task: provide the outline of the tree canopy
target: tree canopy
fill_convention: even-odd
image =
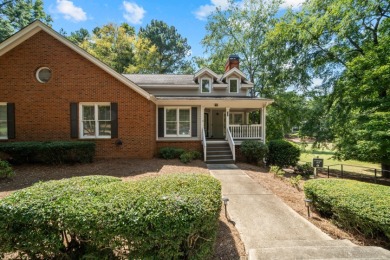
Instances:
[[[35,20],[40,20],[49,25],[52,21],[51,17],[44,12],[43,4],[43,0],[0,0],[0,43],[6,39],[13,34],[34,21]]]
[[[153,64],[154,71],[152,72],[161,74],[168,73],[175,73],[185,71],[187,71],[191,63],[186,59],[190,56],[190,52],[191,46],[187,43],[187,39],[182,37],[174,26],[168,26],[165,22],[156,20],[152,20],[145,28],[141,27],[139,33],[139,37],[144,39],[148,39],[152,44],[156,46],[158,54],[157,62]]]

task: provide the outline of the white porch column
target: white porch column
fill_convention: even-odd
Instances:
[[[261,118],[262,123],[262,135],[264,145],[266,142],[266,109],[265,105],[262,109],[262,115],[261,113],[262,119]]]
[[[225,137],[226,141],[227,139],[227,131],[229,128],[229,123],[230,125],[229,118],[230,118],[229,114],[230,108],[228,107],[226,107],[226,114],[225,112],[226,120],[226,124]]]
[[[204,115],[205,107],[203,106],[201,106],[201,127],[200,125],[201,133],[201,138],[203,141],[203,132],[202,132],[204,128]]]

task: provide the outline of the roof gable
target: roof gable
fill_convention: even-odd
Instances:
[[[205,67],[194,74],[194,81],[197,82],[200,77],[204,75],[206,75],[210,76],[210,77],[214,79],[212,80],[216,80],[218,79],[218,75],[215,73],[210,69],[206,67]]]
[[[221,81],[223,81],[230,76],[235,74],[240,76],[243,80],[246,80],[246,77],[244,73],[238,69],[237,68],[233,68],[223,74],[221,78]]]
[[[0,57],[37,33],[43,31],[50,35],[65,45],[100,68],[105,71],[118,80],[142,96],[149,100],[154,100],[152,96],[147,92],[131,81],[122,75],[118,73],[107,65],[90,54],[81,48],[74,44],[52,29],[38,20],[37,20],[10,37],[1,43],[0,44]]]

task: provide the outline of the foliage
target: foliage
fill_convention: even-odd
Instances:
[[[182,37],[174,26],[168,26],[165,22],[156,20],[153,19],[145,28],[141,27],[139,31],[139,36],[144,39],[148,39],[152,44],[156,46],[158,55],[157,59],[153,65],[149,67],[153,70],[148,73],[162,74],[171,73],[175,73],[187,70],[189,65],[186,59],[190,54],[191,47],[187,44],[187,39]]]
[[[43,0],[0,0],[0,42],[2,42],[13,34],[31,23],[36,20],[40,20],[45,23],[50,25],[52,21],[51,17],[44,12]]]
[[[6,161],[0,160],[0,179],[2,178],[6,178],[13,177],[15,173],[10,164]]]
[[[261,160],[265,158],[266,154],[268,151],[268,146],[263,143],[259,141],[253,140],[247,140],[243,141],[240,147],[240,152],[245,156],[247,161],[251,163],[257,163]]]
[[[273,89],[279,87],[281,84],[272,84],[268,81],[274,82],[277,77],[273,72],[273,68],[269,66],[272,58],[268,56],[267,50],[262,48],[265,38],[266,33],[273,30],[274,25],[276,21],[275,16],[279,8],[281,1],[277,0],[270,1],[258,0],[246,0],[238,2],[229,1],[225,9],[219,8],[209,16],[206,27],[207,34],[202,41],[202,45],[206,48],[206,52],[210,54],[211,59],[208,63],[221,65],[223,69],[225,60],[231,54],[238,54],[242,59],[240,63],[240,69],[248,75],[250,81],[255,84],[255,90],[263,95],[274,91]]]
[[[300,149],[293,144],[287,141],[283,140],[272,140],[268,143],[268,147],[269,151],[266,160],[268,165],[273,165],[279,167],[280,169],[284,167],[295,166],[299,160],[300,154]]]
[[[299,190],[300,189],[299,185],[301,180],[302,180],[302,176],[300,175],[296,175],[298,176],[293,177],[295,176],[291,176],[290,178],[290,182],[292,186]]]
[[[202,158],[202,154],[200,152],[196,151],[187,151],[189,152],[185,152],[180,155],[180,161],[185,164],[191,162],[193,160],[200,159]]]
[[[89,40],[91,36],[88,30],[83,28],[80,28],[80,29],[74,32],[71,32],[70,36],[66,36],[66,34],[64,31],[64,36],[69,40],[75,44],[77,45],[81,45],[84,41],[89,41]]]
[[[133,61],[129,64],[125,70],[126,73],[151,73],[155,72],[155,65],[158,61],[159,55],[157,48],[149,39],[142,38],[138,36],[133,39]]]
[[[322,122],[322,129],[304,129],[310,134],[318,138],[318,142],[334,137],[339,158],[364,160],[374,162],[381,162],[384,169],[390,169],[390,137],[388,128],[390,106],[389,95],[389,70],[390,62],[389,58],[390,6],[388,0],[349,1],[345,0],[313,0],[305,2],[299,10],[289,10],[280,20],[273,31],[268,32],[265,45],[275,58],[275,70],[290,75],[286,82],[293,86],[301,86],[301,90],[313,85],[313,79],[320,79],[321,83],[312,89],[328,100],[313,110],[314,126],[319,126],[315,116],[320,115],[327,117]],[[327,129],[331,132],[328,136]]]
[[[13,142],[5,143],[0,146],[0,151],[6,154],[10,157],[9,160],[13,163],[19,164],[24,163],[43,163],[47,164],[80,163],[92,162],[95,154],[95,143],[91,142],[79,142],[57,141],[53,141],[49,142]]]
[[[311,164],[311,163],[306,162],[308,163],[301,164],[297,164],[294,169],[294,173],[301,175],[305,177],[309,177],[309,176],[314,174],[314,169]]]
[[[166,159],[171,159],[180,158],[180,157],[184,152],[185,154],[185,150],[181,148],[169,147],[164,147],[159,150],[160,157]]]
[[[121,258],[136,259],[204,259],[210,256],[218,225],[218,219],[221,206],[221,187],[219,181],[207,175],[199,175],[177,174],[131,182],[122,182],[117,178],[101,176],[80,177],[40,183],[14,193],[0,201],[0,252],[19,252],[30,258],[112,259],[115,251]]]
[[[353,230],[358,230],[368,237],[384,237],[390,245],[390,192],[389,187],[385,186],[360,182],[351,180],[329,179],[323,179],[321,180],[310,180],[305,183],[304,188],[306,197],[313,200],[313,205],[319,213],[325,216],[331,217],[342,227]]]

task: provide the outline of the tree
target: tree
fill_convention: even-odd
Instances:
[[[119,73],[123,73],[129,65],[133,63],[134,54],[133,53],[133,40],[135,36],[135,32],[134,28],[123,22],[120,26],[110,23],[101,27],[96,27],[93,31],[91,38],[86,38],[78,45],[111,67]],[[81,30],[72,33],[70,37],[74,36],[74,41],[77,43],[81,37],[85,37]]]
[[[269,66],[272,58],[268,54],[263,48],[266,34],[273,29],[276,20],[275,16],[279,8],[281,1],[277,0],[268,1],[262,0],[244,0],[240,2],[229,1],[229,6],[225,9],[217,8],[215,12],[211,14],[208,19],[206,27],[207,33],[203,39],[202,44],[206,49],[206,53],[211,54],[212,64],[222,64],[222,68],[229,54],[237,54],[242,59],[240,63],[240,69],[249,76],[249,80],[255,84],[255,89],[258,94],[269,97],[275,93],[275,88],[283,87],[279,84],[275,84],[277,78],[273,73],[272,67]]]
[[[34,21],[35,20],[40,20],[45,23],[50,25],[52,21],[51,17],[44,12],[43,4],[43,0],[0,0],[0,42],[4,41],[5,39]]]
[[[333,131],[339,158],[363,160],[382,163],[382,168],[390,170],[390,155],[389,110],[389,86],[390,64],[388,56],[390,40],[389,36],[390,28],[390,3],[386,0],[359,0],[355,1],[345,0],[312,0],[304,3],[301,10],[295,12],[290,9],[276,26],[274,31],[269,33],[267,37],[267,47],[277,57],[276,70],[285,70],[289,72],[291,83],[295,82],[304,86],[312,79],[316,77],[323,79],[322,88],[331,94],[328,98],[329,102],[326,106]]]
[[[168,73],[180,72],[184,70],[188,70],[188,66],[190,66],[190,62],[185,59],[190,55],[190,51],[191,47],[188,45],[186,37],[185,39],[179,34],[174,26],[169,26],[163,21],[152,20],[150,24],[149,24],[144,28],[141,27],[138,36],[149,40],[153,44],[157,47],[157,50],[159,55],[157,61],[154,65],[156,69],[155,73],[163,74]]]
[[[89,31],[86,29],[82,28],[74,32],[71,32],[70,36],[66,36],[66,34],[66,32],[64,36],[68,37],[66,38],[77,45],[79,45],[83,43],[84,41],[88,41],[90,37],[91,37]],[[61,34],[61,31],[60,32]]]
[[[159,55],[156,46],[151,43],[148,39],[144,39],[140,37],[135,37],[132,39],[133,49],[133,62],[126,68],[125,73],[152,73],[156,72],[156,68],[153,65],[157,63]]]

